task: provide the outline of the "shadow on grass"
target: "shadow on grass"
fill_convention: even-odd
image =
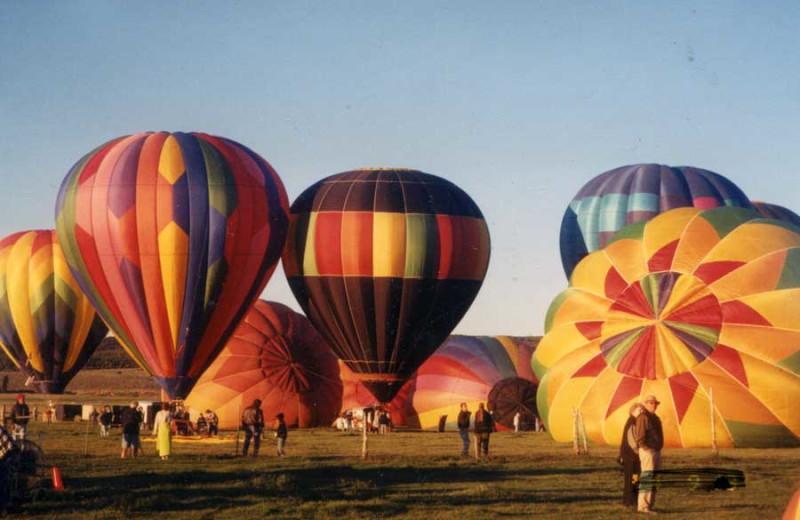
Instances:
[[[602,501],[606,502],[615,498],[618,490],[594,490],[576,497],[573,489],[553,487],[512,488],[493,486],[494,482],[517,480],[532,477],[574,475],[609,471],[603,468],[525,469],[516,470],[489,464],[452,464],[448,467],[374,466],[323,465],[311,464],[307,467],[291,467],[265,470],[237,468],[224,471],[177,471],[169,473],[145,471],[115,476],[70,478],[67,492],[48,495],[44,500],[28,508],[29,512],[79,508],[86,513],[94,511],[114,512],[123,517],[144,513],[215,510],[224,507],[274,507],[276,502],[291,506],[350,509],[357,504],[360,512],[373,509],[395,515],[403,513],[409,500],[417,504],[490,506],[509,503],[550,503]]]

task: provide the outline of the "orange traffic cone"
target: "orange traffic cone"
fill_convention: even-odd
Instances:
[[[59,470],[55,465],[52,469],[52,473],[53,489],[55,490],[62,491],[65,489]]]

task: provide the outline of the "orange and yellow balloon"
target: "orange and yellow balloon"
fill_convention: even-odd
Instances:
[[[724,207],[703,211],[696,208],[676,209],[622,230],[606,248],[589,255],[576,266],[570,286],[552,302],[546,321],[546,334],[532,357],[532,366],[541,380],[537,398],[539,409],[550,433],[558,441],[572,440],[573,408],[581,410],[589,438],[600,444],[618,444],[630,404],[652,393],[662,402],[658,412],[662,419],[666,446],[708,446],[711,442],[711,393],[718,446],[800,446],[800,417],[796,407],[800,399],[800,233],[777,220],[761,219],[751,210]]]
[[[36,230],[13,234],[0,241],[0,347],[18,368],[33,379],[35,390],[44,393],[61,393],[72,378],[84,365],[107,333],[107,329],[71,274],[54,232],[50,230]]]

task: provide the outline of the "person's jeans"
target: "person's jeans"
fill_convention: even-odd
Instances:
[[[243,455],[247,455],[249,448],[251,439],[253,439],[253,455],[254,457],[258,455],[260,444],[261,433],[260,429],[255,426],[248,426],[250,425],[244,427],[245,435],[243,450]]]
[[[469,454],[470,442],[468,429],[464,429],[460,428],[459,431],[463,446],[462,447],[462,451],[461,456],[468,456]]]
[[[474,433],[475,441],[475,453],[476,459],[480,459],[482,451],[483,457],[488,457],[488,453],[490,433]]]
[[[642,447],[639,450],[639,455],[641,466],[641,472],[640,485],[638,497],[638,511],[647,511],[652,510],[655,500],[654,473],[661,469],[661,452]]]
[[[285,455],[284,448],[286,440],[285,438],[278,437],[277,440],[277,455],[281,457]]]

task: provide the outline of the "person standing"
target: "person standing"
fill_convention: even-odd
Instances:
[[[171,415],[168,403],[164,402],[161,406],[161,410],[155,415],[153,429],[153,436],[156,437],[156,450],[162,460],[167,460],[171,452]]]
[[[129,455],[132,458],[137,458],[140,449],[139,430],[139,418],[137,410],[138,402],[134,401],[131,405],[123,410],[120,417],[120,421],[122,428],[122,449],[120,458],[125,458]]]
[[[642,413],[642,407],[641,403],[634,403],[629,410],[629,417],[623,429],[618,461],[623,466],[624,480],[623,504],[630,507],[637,507],[637,500],[639,476],[641,471],[639,457],[639,448],[636,442],[634,432],[637,417]]]
[[[30,410],[25,401],[25,394],[18,394],[16,397],[16,402],[11,411],[11,421],[14,426],[13,439],[20,442],[20,448],[24,449],[24,445],[27,434],[27,427],[30,417]]]
[[[386,410],[381,410],[379,414],[378,425],[379,423],[379,435],[386,435],[389,423],[389,419]]]
[[[470,446],[469,433],[471,413],[468,409],[466,401],[460,404],[460,410],[457,419],[457,424],[462,443],[462,449],[461,456],[466,458],[469,454],[469,448]]]
[[[284,413],[280,413],[275,416],[276,421],[275,428],[276,429],[275,436],[277,440],[277,454],[279,457],[283,457],[285,453],[284,449],[286,440],[288,436],[288,429],[284,419]]]
[[[656,471],[660,470],[662,465],[661,456],[661,451],[663,447],[663,431],[660,419],[656,414],[656,409],[660,403],[653,394],[645,398],[643,411],[636,419],[634,430],[634,437],[639,450],[639,456],[641,467],[640,487],[638,497],[638,512],[651,513],[655,502],[654,475]]]
[[[253,457],[257,457],[260,445],[261,436],[264,426],[264,416],[261,407],[262,401],[256,398],[251,405],[244,410],[242,417],[242,423],[245,434],[242,456],[247,456],[251,440],[253,440]]]
[[[208,425],[208,432],[209,436],[214,436],[218,435],[218,429],[219,419],[216,413],[209,409],[206,409],[205,415]]]
[[[491,432],[494,431],[494,423],[492,415],[484,408],[484,404],[480,403],[475,416],[474,426],[475,448],[475,455],[477,460],[481,460],[481,456],[488,458],[489,441]]]
[[[517,411],[514,416],[513,419],[513,423],[514,431],[515,433],[519,433],[519,429],[520,425],[521,415],[519,411]]]
[[[99,419],[100,425],[101,437],[109,437],[109,430],[112,423],[113,415],[112,411],[110,406],[106,405],[103,412],[101,414]]]

